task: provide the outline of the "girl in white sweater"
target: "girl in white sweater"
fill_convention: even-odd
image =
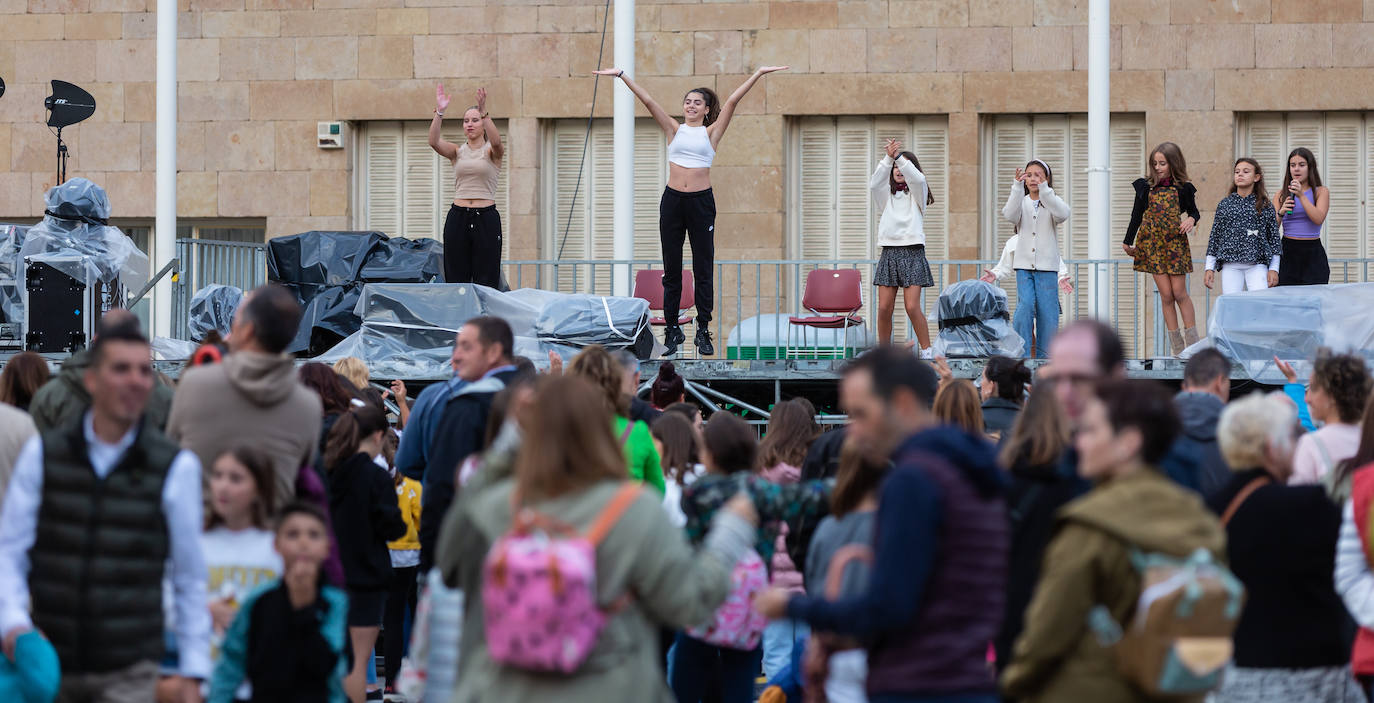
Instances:
[[[1011,256],[1010,268],[1016,275],[1018,303],[1013,318],[1013,328],[1024,339],[1028,353],[1034,338],[1035,358],[1046,358],[1051,341],[1059,326],[1060,308],[1058,290],[1069,292],[1073,289],[1064,269],[1057,238],[1057,227],[1070,217],[1070,206],[1053,191],[1052,171],[1044,161],[1035,158],[1022,169],[1017,169],[1008,200],[1002,212],[1004,218],[1013,223],[1016,234],[1007,245]],[[997,268],[986,270],[981,279],[988,282],[995,282],[1012,272],[1000,263]]]
[[[877,327],[879,345],[886,345],[892,342],[893,319],[897,290],[902,289],[904,306],[913,328],[923,357],[930,357],[930,338],[927,320],[921,308],[921,289],[935,285],[925,253],[923,223],[924,209],[935,201],[914,153],[903,151],[901,141],[887,139],[884,156],[870,180],[870,189],[880,213],[878,243],[881,251],[874,282],[878,287]]]

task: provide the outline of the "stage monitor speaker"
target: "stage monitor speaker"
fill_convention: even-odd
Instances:
[[[98,318],[98,308],[93,305],[93,288],[43,261],[29,261],[26,268],[27,303],[25,307],[24,344],[26,350],[42,353],[76,352],[87,347],[89,321]]]

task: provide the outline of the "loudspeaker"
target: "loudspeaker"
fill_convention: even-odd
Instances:
[[[25,307],[24,344],[26,350],[42,353],[75,352],[85,348],[89,340],[88,331],[91,321],[98,318],[99,312],[92,299],[95,291],[83,282],[42,261],[26,261],[27,303]]]

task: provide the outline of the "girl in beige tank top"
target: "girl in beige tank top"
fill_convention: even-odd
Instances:
[[[494,205],[504,147],[499,132],[487,113],[485,89],[477,89],[477,105],[464,111],[463,122],[465,143],[455,144],[441,139],[442,119],[451,99],[440,84],[436,89],[436,107],[429,131],[429,145],[453,164],[455,181],[454,202],[446,216],[443,234],[445,281],[451,283],[473,283],[498,289],[501,278],[500,265],[503,239],[499,214]]]

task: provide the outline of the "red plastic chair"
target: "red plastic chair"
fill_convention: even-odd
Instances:
[[[863,320],[857,313],[863,308],[861,271],[855,269],[818,269],[808,272],[802,303],[803,307],[814,314],[809,316],[789,316],[790,324],[804,327],[802,345],[806,345],[805,328],[830,329],[842,329],[865,325]],[[794,352],[789,342],[789,356],[793,356]],[[806,351],[804,347],[795,351],[799,353]]]
[[[636,271],[633,297],[648,301],[650,311],[663,311],[665,293],[662,278],[664,271],[648,269]],[[684,271],[682,282],[682,294],[680,300],[678,326],[689,324],[693,319],[691,315],[682,314],[682,311],[693,309],[694,303],[694,280],[688,271]],[[650,324],[656,326],[665,326],[669,323],[663,316],[651,317]]]

